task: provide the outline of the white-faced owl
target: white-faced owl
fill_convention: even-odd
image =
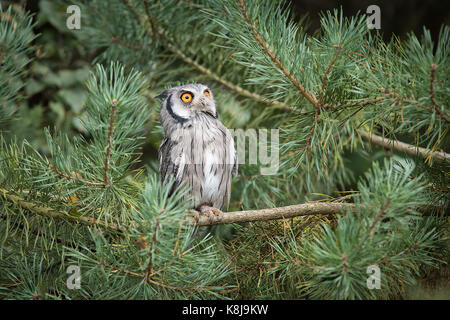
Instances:
[[[165,136],[159,148],[159,168],[162,180],[166,182],[170,176],[175,180],[174,189],[180,185],[187,185],[190,191],[186,198],[190,198],[193,202],[191,206],[206,215],[221,215],[221,208],[228,208],[230,197],[232,176],[237,174],[238,164],[236,151],[232,134],[219,120],[213,95],[211,91],[207,86],[200,84],[189,84],[168,89],[155,97],[163,100],[160,113],[160,117]]]

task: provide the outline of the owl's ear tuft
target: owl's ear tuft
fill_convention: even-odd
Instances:
[[[156,96],[155,95],[155,99],[163,99],[163,100],[167,98],[169,94],[169,90],[166,90],[164,91]]]

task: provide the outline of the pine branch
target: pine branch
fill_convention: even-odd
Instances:
[[[229,89],[240,95],[263,103],[269,105],[282,107],[282,109],[289,111],[293,109],[293,107],[283,102],[267,98],[255,93],[249,91],[222,78],[211,70],[207,68],[188,56],[169,41],[166,36],[167,32],[161,26],[155,27],[152,21],[148,8],[148,4],[144,1],[146,15],[149,22],[152,27],[151,29],[146,29],[147,34],[152,38],[157,37],[167,49],[177,56],[186,63],[194,67],[199,71]],[[129,0],[122,0],[130,9],[138,19],[139,15],[134,6]],[[134,49],[134,46],[123,41],[120,41],[113,37],[114,41],[126,47],[134,50],[138,50],[138,48]]]
[[[434,108],[434,109],[424,105],[422,105],[414,101],[409,100],[401,97],[401,96],[394,92],[388,89],[384,88],[380,88],[380,89],[385,95],[390,96],[400,102],[417,106],[419,108],[425,109],[430,111],[431,112],[436,112],[439,117],[444,120],[448,123],[450,123],[450,119],[447,115],[442,113],[439,109],[440,108]]]
[[[244,0],[238,0],[238,5],[240,6],[242,14],[244,18],[251,28],[253,34],[256,40],[263,50],[276,65],[291,82],[300,92],[303,96],[317,108],[318,104],[317,99],[314,94],[307,91],[303,86],[298,83],[297,79],[286,69],[278,58],[274,54],[269,48],[267,44],[266,44],[261,36],[258,32],[253,22],[250,18],[246,9]]]
[[[154,280],[142,273],[139,273],[119,268],[113,265],[101,261],[97,261],[97,264],[107,268],[111,269],[113,273],[119,272],[128,275],[135,276],[133,277],[145,278],[148,283],[156,285],[165,289],[177,290],[182,291],[194,291],[201,290],[201,287],[184,287],[186,288],[177,287],[160,282]]]
[[[184,290],[186,289],[163,284],[165,283],[158,282],[154,280],[142,273],[139,273],[119,268],[113,265],[111,265],[105,262],[99,261],[97,261],[97,264],[110,269],[115,273],[118,272],[122,273],[136,277],[142,278],[146,278],[146,282],[162,287],[166,289],[179,290]],[[192,288],[188,288],[185,290],[187,290]]]
[[[68,175],[58,170],[51,164],[50,163],[49,168],[58,175],[66,179],[76,181],[80,181],[87,184],[97,186],[105,186],[105,183],[101,182],[97,182],[88,180],[83,178],[80,174],[73,171],[72,170],[72,175]]]
[[[122,232],[128,229],[113,223],[107,223],[103,221],[93,218],[83,217],[75,217],[66,212],[43,206],[27,201],[5,189],[0,188],[0,196],[4,198],[4,199],[17,205],[24,209],[37,214],[45,217],[49,217],[55,219],[67,219],[73,222],[79,222],[91,226],[98,226],[115,231],[120,231]]]
[[[419,156],[425,159],[432,157],[432,158],[442,162],[450,162],[450,154],[443,152],[436,151],[432,152],[431,150],[424,148],[411,145],[397,140],[393,140],[382,137],[375,134],[366,132],[362,130],[358,130],[359,135],[365,140],[372,143],[382,147],[392,149],[401,152],[403,152],[411,156]]]

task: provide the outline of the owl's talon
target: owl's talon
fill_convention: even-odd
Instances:
[[[199,208],[199,218],[201,214],[202,215],[207,216],[208,219],[211,224],[215,223],[213,222],[218,222],[222,220],[223,216],[223,212],[220,210],[216,208],[205,205],[201,205]]]
[[[197,209],[193,215],[193,217],[196,223],[198,223],[200,218],[199,210],[198,212]]]

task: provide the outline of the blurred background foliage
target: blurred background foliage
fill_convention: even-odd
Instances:
[[[39,36],[35,39],[35,46],[34,59],[28,67],[29,71],[26,85],[22,89],[22,94],[26,97],[20,104],[14,121],[9,129],[20,139],[27,139],[31,144],[42,152],[47,153],[43,128],[49,126],[68,133],[83,132],[79,119],[83,114],[83,108],[86,101],[86,93],[83,83],[87,79],[95,52],[89,52],[73,35],[67,28],[63,16],[55,15],[55,11],[60,9],[56,1],[42,0],[44,1],[30,1],[25,4],[25,8],[34,14],[35,20],[34,33]],[[11,3],[14,11],[21,11],[23,4],[5,1],[1,3],[5,7]]]

